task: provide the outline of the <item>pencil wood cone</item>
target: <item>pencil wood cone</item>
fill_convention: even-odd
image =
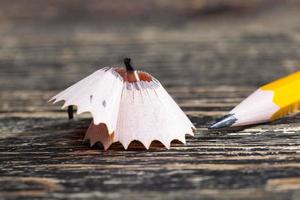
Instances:
[[[77,114],[85,112],[89,112],[93,115],[93,120],[86,134],[84,139],[90,141],[91,146],[100,141],[107,150],[113,142],[120,142],[126,150],[130,143],[135,140],[139,141],[148,149],[154,140],[160,141],[168,149],[172,141],[178,140],[185,144],[185,135],[188,134],[193,136],[194,126],[184,113],[158,81],[148,73],[135,70],[131,64],[130,58],[125,58],[124,61],[126,68],[114,67],[107,67],[99,70],[53,97],[50,101],[54,101],[54,103],[61,101],[65,101],[63,108],[72,105],[78,106]]]
[[[244,100],[232,110],[227,115],[208,128],[214,129],[230,127],[250,125],[255,124],[268,122],[273,121],[291,113],[298,111],[300,107],[300,97],[299,93],[300,89],[300,72],[295,72],[295,73],[272,82],[261,87],[255,91]]]

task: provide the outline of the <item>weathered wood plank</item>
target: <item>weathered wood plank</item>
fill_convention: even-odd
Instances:
[[[114,145],[110,150],[105,152],[100,146],[91,148],[86,144],[82,144],[82,138],[90,120],[87,116],[74,121],[69,121],[65,112],[60,110],[58,106],[47,106],[43,104],[54,92],[28,92],[24,94],[20,91],[2,93],[0,99],[13,99],[15,95],[23,97],[17,102],[23,105],[20,111],[25,116],[19,115],[17,111],[14,117],[10,115],[8,111],[1,113],[1,135],[0,144],[1,176],[0,180],[3,184],[0,194],[5,198],[32,197],[45,197],[63,199],[67,197],[92,199],[96,197],[104,197],[115,200],[121,196],[128,198],[138,198],[142,195],[149,198],[171,198],[177,196],[181,198],[193,194],[200,198],[213,198],[224,199],[237,197],[251,199],[259,199],[272,198],[279,199],[298,197],[300,170],[300,141],[298,116],[285,118],[272,124],[250,127],[240,131],[229,131],[225,132],[211,131],[206,129],[207,124],[219,115],[216,110],[224,113],[233,106],[228,104],[228,99],[233,98],[233,102],[238,101],[249,92],[250,88],[240,87],[226,87],[215,89],[204,87],[190,87],[188,92],[184,87],[172,87],[168,89],[175,99],[179,98],[180,105],[185,105],[194,100],[190,117],[199,130],[194,138],[189,137],[186,146],[177,143],[170,151],[157,147],[144,151],[140,146],[132,145],[129,151],[124,151],[120,145]],[[205,102],[196,100],[205,96],[210,96],[211,102],[216,102],[218,106],[213,105],[211,111],[207,110],[210,101]],[[36,104],[34,111],[28,108]],[[224,98],[219,98],[219,94],[223,94]],[[11,101],[9,107],[15,104]]]
[[[100,12],[90,13],[86,11],[105,10],[110,1],[104,1],[99,8],[96,0],[82,7],[76,7],[78,1],[67,1],[63,4],[53,3],[51,9],[46,12],[47,4],[32,0],[33,4],[24,1],[17,6],[9,1],[0,1],[1,8],[7,8],[0,11],[0,193],[0,199],[168,199],[300,199],[300,116],[296,114],[271,123],[249,127],[240,130],[212,131],[206,128],[212,121],[226,113],[258,86],[286,74],[299,70],[300,50],[299,2],[277,6],[273,0],[261,1],[220,1],[191,1],[183,8],[181,1],[157,1],[149,6],[157,9],[146,24],[144,14],[154,12],[138,0],[127,9],[146,11],[124,15],[124,1],[117,1],[117,7],[107,7],[119,13],[115,18],[111,18],[111,13]],[[138,143],[132,144],[127,152],[119,144],[113,145],[109,151],[104,151],[100,145],[91,148],[81,141],[91,119],[87,113],[72,121],[68,121],[66,112],[55,105],[47,104],[47,100],[58,91],[77,81],[102,66],[120,64],[123,56],[131,56],[139,68],[150,72],[161,81],[198,128],[195,137],[188,137],[186,146],[175,142],[169,151],[156,145],[147,152]],[[191,9],[194,14],[190,17]]]

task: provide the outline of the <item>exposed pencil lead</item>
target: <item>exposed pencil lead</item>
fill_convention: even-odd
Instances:
[[[131,62],[131,58],[124,58],[124,63],[126,67],[126,70],[129,71],[134,71],[134,69],[130,62]]]
[[[73,107],[74,106],[68,106],[68,116],[70,120],[74,118],[73,112],[74,114]]]
[[[222,128],[231,127],[237,120],[237,119],[234,114],[231,114],[227,115],[223,117],[217,122],[210,126],[209,129],[218,129]]]

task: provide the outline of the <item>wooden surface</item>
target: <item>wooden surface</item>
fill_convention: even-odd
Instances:
[[[29,14],[38,12],[43,5],[35,4],[35,12],[29,12],[20,19],[18,12],[11,12],[1,15],[0,20],[0,177],[0,199],[260,199],[300,199],[300,116],[296,114],[268,124],[247,127],[241,130],[221,131],[210,131],[206,127],[219,117],[225,114],[260,85],[299,69],[300,59],[300,17],[298,4],[290,4],[275,6],[267,1],[262,5],[255,0],[243,7],[231,3],[236,1],[229,1],[229,5],[221,6],[201,7],[197,16],[186,14],[178,8],[171,14],[152,15],[149,20],[140,13],[121,22],[111,18],[108,24],[103,19],[98,22],[91,16],[78,21],[67,18],[54,17],[55,5],[39,19]],[[152,148],[148,151],[141,149],[138,144],[133,144],[129,150],[125,151],[117,144],[105,152],[100,145],[90,148],[82,139],[91,119],[89,115],[83,115],[70,122],[66,113],[57,106],[47,104],[47,100],[54,94],[99,68],[108,65],[120,65],[123,56],[130,56],[141,69],[148,71],[158,78],[190,118],[197,128],[196,137],[188,137],[186,146],[176,143],[169,151],[159,147]],[[12,7],[13,11],[19,7]]]

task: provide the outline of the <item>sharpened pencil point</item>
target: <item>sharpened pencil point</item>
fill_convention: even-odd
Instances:
[[[124,63],[126,67],[126,70],[129,71],[134,71],[134,69],[131,63],[131,58],[124,58]]]
[[[222,128],[231,127],[237,120],[237,119],[234,114],[231,114],[227,115],[223,117],[217,122],[210,126],[209,129],[218,129]]]

